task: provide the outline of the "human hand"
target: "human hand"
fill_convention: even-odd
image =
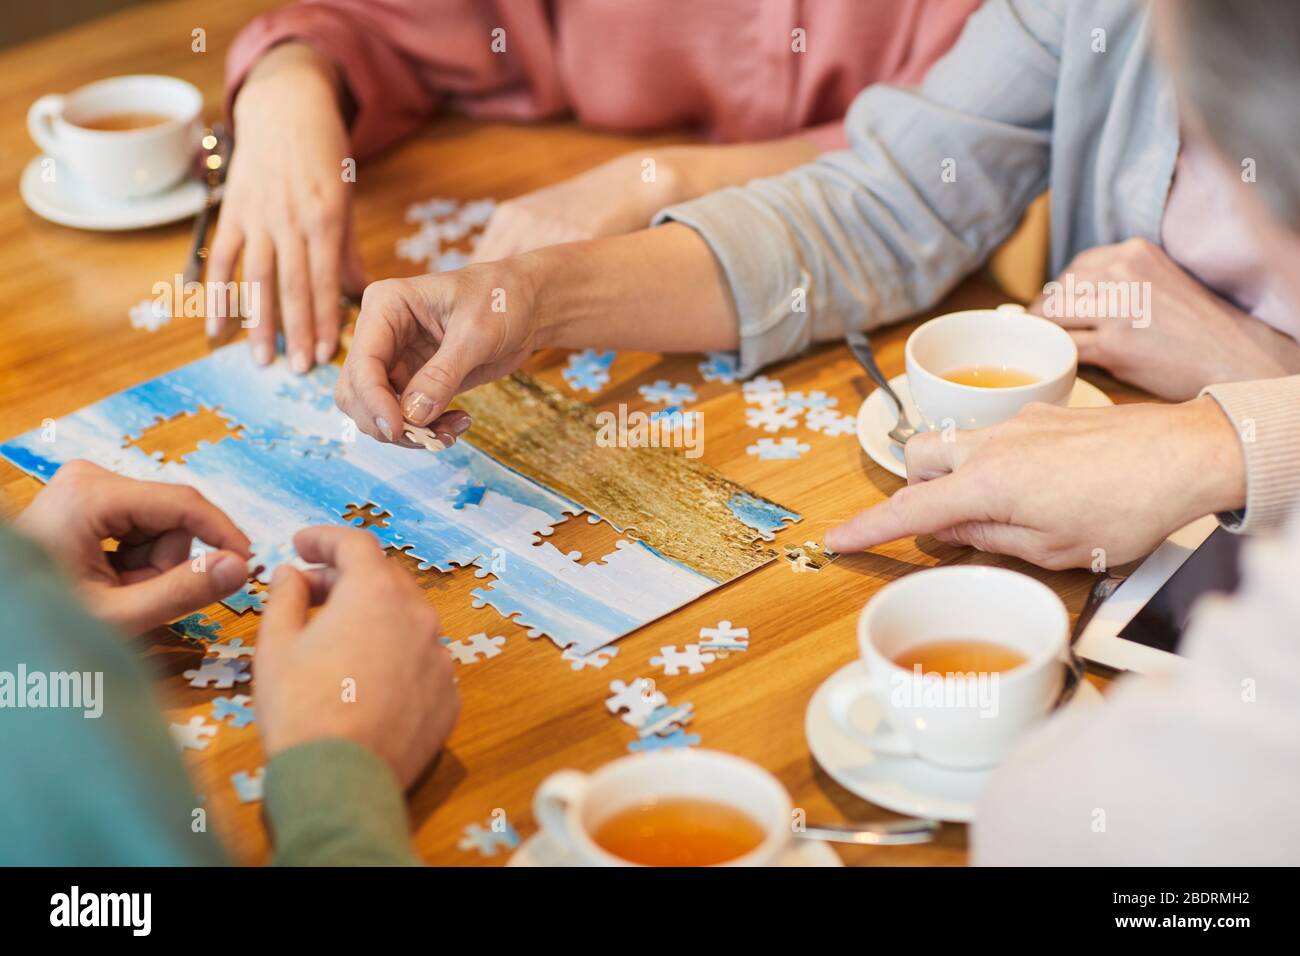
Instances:
[[[247,581],[250,542],[226,515],[194,489],[183,485],[139,481],[119,476],[86,461],[76,460],[65,463],[16,521],[14,527],[63,563],[91,612],[129,633],[138,633],[177,618],[231,594]],[[194,538],[220,549],[215,554],[205,555],[201,564],[191,559]],[[105,551],[102,542],[107,538],[118,541],[117,551]]]
[[[452,444],[471,424],[464,411],[446,411],[455,394],[513,372],[537,348],[537,331],[533,322],[532,290],[520,256],[507,261],[468,267],[460,271],[373,282],[365,291],[352,343],[335,391],[336,404],[367,434],[381,440],[403,444],[402,420],[432,429],[445,446]]]
[[[1246,498],[1245,465],[1236,429],[1209,396],[1178,405],[1137,404],[1093,409],[1068,409],[1042,404],[1029,405],[1010,421],[983,430],[957,431],[950,441],[937,431],[917,435],[906,444],[907,487],[827,533],[826,546],[838,552],[859,551],[905,536],[930,534],[947,543],[1015,556],[1049,569],[1093,566],[1099,556],[1106,566],[1116,566],[1148,554],[1173,531],[1197,517],[1244,507]]]
[[[1207,384],[1277,377],[1300,372],[1300,344],[1217,296],[1178,266],[1158,246],[1138,238],[1119,243],[1090,249],[1078,254],[1058,280],[1059,295],[1040,295],[1028,310],[1057,322],[1069,331],[1078,348],[1080,362],[1102,366],[1117,377],[1169,400],[1193,399]],[[1083,308],[1083,282],[1097,290],[1095,310]],[[1067,276],[1072,276],[1076,295],[1071,299],[1065,295]],[[1080,317],[1078,311],[1095,311],[1098,316]],[[1116,299],[1101,290],[1117,290]]]
[[[271,598],[262,617],[254,669],[258,690],[258,727],[270,756],[309,740],[335,738],[351,739],[386,761],[404,788],[411,785],[441,748],[457,720],[460,705],[450,655],[439,642],[440,618],[400,564],[385,557],[375,538],[363,530],[337,527],[315,527],[302,530],[293,538],[297,553],[307,561],[325,566],[304,572],[285,564],[274,570],[270,590]],[[318,604],[321,610],[309,618],[309,609]]]
[[[237,140],[230,162],[219,218],[207,261],[207,280],[213,284],[230,282],[242,251],[244,280],[257,284],[248,342],[256,364],[265,365],[274,360],[277,326],[282,324],[290,366],[300,374],[331,360],[339,341],[341,287],[358,294],[366,282],[352,229],[349,189],[342,176],[342,162],[349,154],[349,139],[340,113],[333,69],[323,57],[305,44],[288,43],[272,48],[249,74],[233,106]],[[207,334],[215,338],[223,333],[225,320],[209,314]]]
[[[655,212],[677,200],[674,168],[667,156],[655,159],[653,179],[645,179],[643,163],[647,157],[628,153],[561,182],[498,204],[472,256],[473,263],[490,262],[549,245],[623,234],[647,227]]]

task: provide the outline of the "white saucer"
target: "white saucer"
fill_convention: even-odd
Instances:
[[[805,733],[813,756],[830,777],[846,789],[865,800],[889,810],[912,816],[943,821],[969,823],[975,817],[975,802],[991,770],[960,771],[941,768],[914,757],[883,756],[839,729],[828,714],[826,703],[828,697],[839,684],[862,681],[859,661],[854,660],[837,671],[820,686],[811,699],[805,716]],[[1085,679],[1066,707],[1070,709],[1102,705],[1101,693]],[[855,723],[866,730],[879,718],[879,712],[869,699],[859,699],[852,714]]]
[[[584,864],[542,831],[526,839],[512,855],[506,865],[510,867],[576,867]],[[806,840],[795,840],[782,858],[779,865],[785,867],[840,867],[844,865],[837,853],[825,842]]]
[[[861,404],[857,418],[857,435],[861,447],[877,464],[901,478],[906,478],[903,449],[889,440],[888,433],[895,425],[897,418],[893,402],[877,387]],[[1081,378],[1076,378],[1069,404],[1070,408],[1092,408],[1113,405],[1111,399],[1097,387]],[[912,401],[906,375],[902,373],[890,380],[890,384],[903,403],[911,422],[921,422],[921,416]]]
[[[42,177],[42,161],[47,157],[37,156],[25,167],[20,183],[20,193],[27,206],[38,215],[57,224],[88,230],[109,231],[141,229],[170,223],[196,215],[204,206],[207,194],[205,185],[189,177],[163,193],[131,200],[111,200],[95,196],[81,189],[67,172],[57,168],[56,182],[47,182]]]

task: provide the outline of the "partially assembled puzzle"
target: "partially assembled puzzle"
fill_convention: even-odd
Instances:
[[[523,374],[473,391],[461,399],[476,421],[468,439],[438,453],[383,444],[361,435],[331,402],[338,366],[326,365],[301,378],[292,374],[283,358],[265,369],[253,366],[242,345],[231,345],[194,363],[115,395],[0,445],[0,455],[43,481],[70,459],[85,458],[126,476],[192,485],[229,514],[250,537],[267,565],[290,556],[293,532],[307,525],[352,523],[365,526],[385,547],[405,551],[426,571],[472,567],[483,581],[473,598],[572,652],[574,661],[773,558],[772,550],[757,545],[798,516],[668,449],[598,447],[590,408]],[[160,423],[206,410],[220,414],[231,426],[225,438],[205,443],[176,461],[140,448],[140,436]],[[632,536],[602,561],[581,563],[544,540],[558,523],[583,513]],[[246,679],[246,661],[237,657],[207,661],[189,677],[206,685],[231,689]],[[232,597],[237,609],[257,605],[257,591]],[[384,522],[363,522],[360,509],[373,506],[385,515]],[[496,651],[486,646],[465,653]]]

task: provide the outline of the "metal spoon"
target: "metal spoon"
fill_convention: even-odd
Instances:
[[[919,819],[904,819],[895,821],[808,824],[804,829],[796,831],[795,835],[802,839],[861,845],[897,845],[916,844],[933,842],[943,825],[939,821]]]
[[[878,367],[868,336],[864,332],[856,331],[848,334],[846,338],[849,348],[874,382],[895,404],[897,411],[897,424],[888,433],[890,440],[902,447],[917,433],[917,429],[908,418],[902,402]]]

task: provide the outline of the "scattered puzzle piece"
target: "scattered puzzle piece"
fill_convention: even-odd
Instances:
[[[251,681],[251,675],[247,671],[250,662],[242,659],[232,660],[213,658],[205,658],[198,668],[184,671],[183,676],[188,679],[191,686],[201,688],[214,687],[220,689],[230,689],[236,684]]]
[[[694,717],[693,704],[688,703],[680,705],[663,705],[652,711],[638,728],[639,735],[643,738],[655,735],[662,735],[673,732],[691,721]]]
[[[130,307],[128,314],[131,326],[152,333],[169,324],[173,316],[167,308],[166,303],[160,299],[150,299],[141,301]]]
[[[207,646],[207,653],[219,659],[235,659],[252,656],[255,652],[256,648],[250,645],[245,645],[242,639],[235,639],[218,643],[212,643]]]
[[[242,729],[255,721],[255,711],[252,705],[252,698],[245,694],[213,699],[212,714],[213,719],[219,722],[225,720],[234,728]]]
[[[620,680],[613,681],[609,686],[612,696],[606,700],[606,706],[610,713],[615,714],[626,711],[622,716],[624,722],[635,728],[640,728],[651,714],[668,702],[664,693],[654,690],[654,682],[644,678],[635,678],[629,685]]]
[[[252,547],[253,556],[250,565],[255,571],[253,578],[263,585],[269,583],[271,574],[276,566],[286,563],[292,563],[296,557],[296,552],[292,545],[276,544],[254,543]]]
[[[221,599],[221,603],[236,614],[241,614],[250,609],[257,613],[261,613],[266,603],[266,596],[265,592],[253,590],[253,583],[247,582],[240,590],[225,598]]]
[[[466,826],[457,847],[464,851],[475,851],[485,857],[493,857],[501,850],[507,850],[515,848],[520,843],[518,835],[511,824],[503,818],[499,829],[495,829],[496,821],[491,822],[485,827],[475,822]]]
[[[215,725],[207,723],[201,715],[197,715],[190,718],[186,724],[172,723],[169,728],[174,740],[182,749],[205,750],[210,742],[211,738],[215,736],[219,728]]]
[[[488,637],[485,633],[481,632],[471,636],[468,641],[452,641],[448,638],[441,638],[442,642],[459,663],[468,665],[476,663],[481,659],[485,659],[497,656],[501,653],[500,647],[506,642],[506,636],[498,636]]]
[[[446,446],[431,429],[407,423],[403,426],[405,437],[409,440],[421,445],[427,450],[433,452],[440,452],[445,450]]]
[[[697,400],[697,394],[688,384],[680,384],[672,385],[666,380],[659,380],[652,384],[640,386],[639,391],[643,398],[650,402],[668,405],[679,405]]]
[[[835,552],[823,549],[821,545],[812,541],[808,541],[799,546],[784,545],[785,558],[794,572],[820,571],[838,556]]]
[[[599,392],[610,380],[608,373],[598,368],[584,367],[566,367],[561,373],[571,390],[579,391]]]
[[[698,370],[705,381],[718,381],[730,384],[736,380],[738,367],[736,357],[730,353],[716,352],[706,353],[706,358],[699,363]]]
[[[779,442],[769,438],[759,439],[758,444],[747,446],[747,454],[755,455],[764,460],[796,460],[810,450],[810,445],[799,442],[795,437],[784,437]]]
[[[856,420],[853,416],[837,412],[833,409],[823,408],[815,408],[808,411],[805,421],[808,428],[825,435],[835,437],[856,434]]]
[[[753,428],[760,428],[768,432],[775,432],[788,428],[793,428],[799,422],[800,412],[774,403],[746,409],[746,424]]]
[[[702,673],[705,665],[714,661],[715,657],[710,653],[702,653],[699,644],[688,644],[683,646],[682,651],[677,651],[676,645],[661,647],[659,656],[651,657],[649,663],[653,666],[661,667],[666,676],[676,676],[683,667],[690,673]]]
[[[641,752],[646,753],[666,749],[677,749],[699,745],[701,738],[699,734],[687,734],[683,728],[679,727],[670,734],[641,737],[629,743],[628,750],[632,752]]]
[[[232,775],[231,780],[240,802],[245,804],[261,801],[264,795],[264,789],[265,767],[259,767],[251,774],[242,770]]]
[[[729,620],[722,620],[716,627],[700,629],[699,635],[700,639],[699,648],[714,652],[717,657],[725,658],[730,651],[748,651],[749,628],[734,628]]]
[[[201,612],[196,612],[168,625],[168,629],[187,640],[196,641],[215,641],[223,627],[220,623],[211,620]]]
[[[785,391],[784,386],[780,381],[760,375],[743,384],[742,388],[745,400],[747,403],[770,404],[780,403],[784,399]]]
[[[561,656],[563,660],[571,662],[571,669],[577,671],[586,668],[604,668],[613,657],[617,656],[619,648],[615,646],[606,646],[586,654],[581,654],[571,648],[565,649]]]
[[[807,410],[812,409],[831,409],[838,405],[838,399],[827,395],[822,391],[813,391],[805,393],[800,391],[786,393],[784,403],[787,407]]]

